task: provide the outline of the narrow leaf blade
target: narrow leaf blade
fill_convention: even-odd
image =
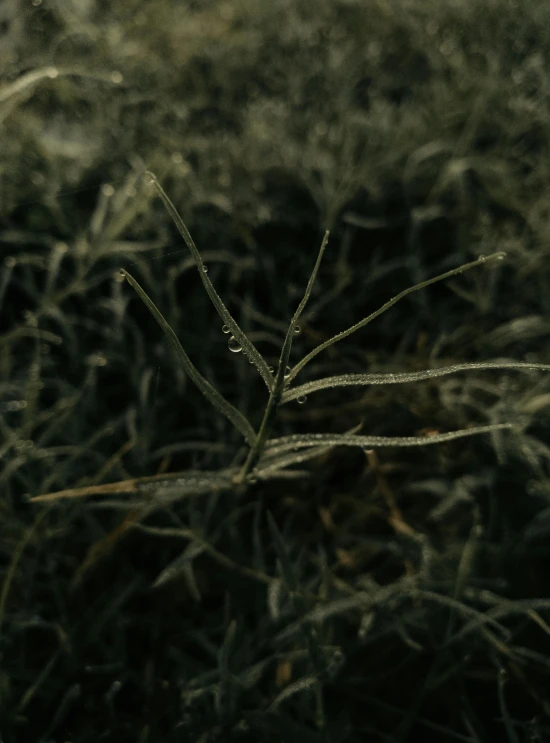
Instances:
[[[169,324],[145,291],[133,277],[126,271],[122,269],[122,273],[143,301],[163,331],[187,374],[206,398],[239,430],[249,444],[253,444],[256,437],[255,433],[251,425],[241,412],[225,399],[199,372],[188,357],[176,335]]]
[[[210,299],[223,322],[229,327],[232,334],[240,344],[246,354],[256,367],[270,391],[275,381],[268,364],[234,319],[219,296],[205,270],[198,250],[190,233],[174,205],[152,172],[148,171],[145,174],[151,185],[155,188],[191,253],[199,270],[199,274]]]
[[[350,374],[328,377],[312,381],[286,391],[283,395],[282,405],[303,396],[307,396],[320,390],[337,387],[360,386],[392,384],[415,382],[465,371],[470,371],[496,369],[506,369],[524,371],[535,370],[550,371],[550,365],[526,362],[504,361],[491,361],[457,364],[451,366],[413,372],[395,373]]]

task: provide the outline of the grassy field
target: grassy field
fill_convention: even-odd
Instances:
[[[181,0],[4,0],[0,14],[0,743],[241,743],[485,742],[544,743],[550,734],[550,5],[539,0]]]

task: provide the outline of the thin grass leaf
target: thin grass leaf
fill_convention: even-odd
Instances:
[[[345,446],[365,448],[388,447],[388,446],[407,447],[429,445],[504,429],[509,429],[515,427],[510,423],[476,427],[427,436],[399,437],[373,436],[362,436],[347,434],[297,434],[270,440],[267,444],[267,453],[281,453],[288,450],[324,445],[329,446]]]
[[[276,383],[281,385],[285,379],[289,380],[286,370],[289,361],[292,344],[296,331],[299,326],[299,321],[310,297],[317,275],[325,249],[328,243],[330,231],[326,230],[324,235],[314,267],[311,274],[303,296],[295,312],[287,331],[280,357],[279,366]]]
[[[152,588],[157,588],[169,582],[182,573],[187,565],[200,555],[205,552],[206,548],[205,544],[194,540],[194,535],[190,534],[185,535],[192,540],[179,556],[170,562],[160,573],[152,584]]]
[[[530,370],[550,371],[550,365],[525,362],[503,361],[491,361],[456,364],[451,366],[413,372],[397,373],[350,374],[328,377],[312,381],[286,391],[283,395],[281,404],[285,404],[302,396],[307,396],[315,392],[328,388],[391,384],[414,382],[435,378],[459,372],[492,369]]]
[[[262,479],[267,479],[284,469],[295,464],[299,464],[321,456],[329,452],[332,447],[319,446],[309,450],[296,453],[285,453],[272,457],[268,457],[264,462],[262,459],[252,473]]]
[[[288,685],[274,700],[269,707],[267,711],[273,711],[277,709],[283,701],[300,692],[312,689],[317,685],[318,681],[317,676],[309,676],[300,679]]]
[[[286,548],[284,541],[278,529],[274,519],[270,511],[267,511],[267,517],[268,525],[274,544],[277,555],[280,563],[282,575],[285,584],[288,591],[292,593],[297,592],[299,588],[297,579],[295,575],[294,569]]]
[[[507,674],[504,668],[500,665],[498,676],[498,700],[503,722],[509,743],[520,743],[520,740],[514,728],[513,721],[507,706],[504,692],[504,688],[507,678]]]
[[[160,475],[148,476],[110,483],[73,488],[33,497],[29,502],[55,502],[60,500],[99,495],[133,493],[152,495],[162,488],[177,487],[190,494],[198,494],[231,487],[231,478],[235,470],[230,469],[222,472],[206,472],[199,471],[167,473]]]
[[[218,664],[220,680],[216,692],[215,699],[216,709],[219,717],[222,722],[228,722],[234,712],[235,700],[235,695],[233,691],[234,682],[230,667],[230,659],[233,651],[237,629],[237,623],[234,619],[229,626],[219,653]]]
[[[133,277],[123,268],[121,272],[135,290],[156,320],[163,331],[183,366],[185,371],[202,393],[222,414],[226,416],[235,427],[244,437],[249,444],[253,445],[256,439],[256,435],[251,425],[241,412],[230,403],[200,374],[187,355],[173,330],[162,314],[143,289]]]
[[[297,575],[281,535],[270,511],[267,511],[268,524],[279,560],[283,581],[288,592],[296,615],[301,618],[305,616],[308,610],[304,596],[300,589]],[[305,642],[312,665],[318,681],[325,673],[325,664],[317,635],[313,628],[300,621],[299,627]]]
[[[322,351],[349,336],[366,325],[386,311],[403,298],[428,286],[464,272],[470,269],[489,262],[502,259],[506,256],[504,252],[499,252],[486,256],[482,257],[476,260],[462,265],[428,280],[419,283],[404,290],[384,304],[383,306],[346,330],[341,332],[319,345],[303,358],[291,371],[287,380],[287,384],[290,384],[295,377],[304,367],[308,363]]]
[[[246,335],[232,316],[216,291],[206,272],[199,252],[192,237],[178,212],[156,177],[152,172],[148,171],[144,174],[149,180],[150,184],[154,186],[181,235],[191,252],[197,266],[201,280],[215,308],[224,324],[228,326],[231,332],[249,358],[253,362],[269,390],[273,388],[274,378],[266,361]]]
[[[5,573],[3,584],[0,593],[0,640],[2,637],[2,627],[8,595],[15,576],[18,565],[25,549],[30,542],[40,524],[45,517],[46,510],[36,517],[34,522],[29,528],[23,536],[12,556],[11,562]]]

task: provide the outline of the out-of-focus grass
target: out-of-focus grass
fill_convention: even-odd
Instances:
[[[360,424],[372,435],[411,435],[510,420],[522,424],[517,432],[412,451],[396,449],[369,454],[337,449],[303,465],[303,477],[258,483],[240,500],[216,494],[188,499],[141,522],[130,496],[86,502],[77,500],[39,509],[26,496],[177,471],[210,471],[234,466],[241,442],[224,419],[212,414],[168,352],[148,311],[120,282],[120,266],[135,275],[180,337],[195,364],[232,404],[252,419],[264,408],[266,391],[241,354],[234,356],[163,207],[140,182],[145,166],[156,171],[195,237],[213,283],[246,333],[273,366],[324,228],[331,228],[331,242],[296,347],[301,357],[408,286],[497,249],[507,251],[507,262],[412,296],[308,367],[303,380],[342,374],[403,372],[467,361],[509,358],[549,364],[548,151],[548,63],[550,7],[538,2],[333,1],[111,3],[43,0],[5,3],[0,18],[0,544],[2,567],[0,659],[0,733],[5,743],[20,741],[392,740],[543,741],[548,735],[548,390],[546,375],[481,372],[360,390],[328,389],[282,407],[279,435],[347,432]]]

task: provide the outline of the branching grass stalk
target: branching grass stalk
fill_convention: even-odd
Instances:
[[[303,401],[307,395],[327,388],[413,382],[465,371],[498,369],[550,371],[550,365],[502,360],[457,364],[447,367],[403,373],[350,374],[318,379],[290,389],[292,382],[305,365],[323,351],[362,328],[410,294],[484,264],[504,259],[505,253],[499,252],[478,259],[405,289],[368,316],[316,347],[291,369],[289,363],[293,340],[299,329],[299,320],[309,300],[329,238],[329,231],[325,232],[316,260],[303,296],[289,324],[281,350],[278,369],[275,375],[263,357],[231,315],[209,279],[199,251],[175,207],[154,175],[147,171],[146,176],[159,195],[190,251],[204,286],[216,310],[229,331],[261,375],[270,392],[257,434],[248,419],[219,393],[195,368],[170,325],[139,283],[125,269],[121,271],[153,315],[163,331],[187,374],[203,394],[232,424],[244,438],[248,447],[244,462],[240,467],[215,473],[204,473],[204,478],[189,477],[187,472],[154,477],[150,483],[152,491],[171,486],[170,494],[163,490],[163,497],[177,498],[217,490],[235,489],[241,493],[255,476],[265,479],[295,472],[287,468],[307,460],[334,446],[346,446],[363,448],[424,446],[514,427],[512,423],[504,422],[439,433],[429,436],[388,436],[356,435],[359,429],[344,433],[316,433],[291,435],[280,438],[270,438],[280,406],[294,400]],[[32,500],[55,500],[66,497],[78,497],[92,494],[90,488],[79,488],[37,497]],[[136,481],[127,481],[145,497],[149,483],[138,486]],[[107,493],[95,485],[94,492]],[[111,487],[123,486],[127,483],[114,483]]]

